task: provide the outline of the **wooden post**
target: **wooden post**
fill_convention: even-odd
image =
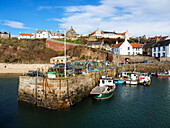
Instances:
[[[61,97],[61,79],[58,80],[60,81],[59,84],[60,82],[59,87],[60,91],[59,96],[60,99]]]
[[[67,93],[69,99],[69,89],[68,78],[67,80]]]

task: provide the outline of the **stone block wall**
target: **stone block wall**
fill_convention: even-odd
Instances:
[[[66,78],[58,79],[48,79],[40,77],[36,77],[22,76],[19,77],[18,99],[20,101],[21,101],[37,105],[37,106],[44,107],[50,109],[60,109],[67,108],[79,102],[88,96],[90,91],[97,85],[99,84],[99,80],[102,75],[105,75],[104,71],[98,71],[100,72],[95,72],[89,73],[85,75],[79,75],[75,77]],[[108,71],[109,76],[113,76],[115,75],[115,71],[113,68],[112,70],[108,70],[109,72]]]

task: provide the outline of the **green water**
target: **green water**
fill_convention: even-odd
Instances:
[[[119,85],[116,89],[113,97],[107,100],[99,101],[95,100],[90,97],[77,104],[69,109],[60,111],[54,111],[41,108],[29,104],[17,102],[18,76],[8,75],[0,75],[0,128],[16,128],[47,128],[51,127],[64,128],[123,128],[170,128],[170,78],[159,78],[153,77],[150,87],[146,86],[131,86]]]

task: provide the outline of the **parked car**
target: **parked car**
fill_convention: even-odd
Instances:
[[[31,70],[29,71],[28,71],[27,75],[32,77],[36,77],[37,75],[38,72],[38,76],[41,77],[45,77],[45,75],[41,72],[36,70],[36,71]]]

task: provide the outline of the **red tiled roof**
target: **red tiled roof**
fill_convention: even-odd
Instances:
[[[20,35],[29,36],[35,36],[33,34],[21,33],[20,34]]]
[[[95,31],[90,34],[92,35],[97,31]]]
[[[137,43],[129,43],[131,44],[133,48],[141,48],[141,46]]]
[[[121,46],[123,43],[122,41],[121,43],[119,43],[113,46],[113,48],[117,48]]]
[[[126,32],[122,33],[115,33],[118,35],[125,35]]]
[[[157,39],[163,38],[167,38],[169,36],[165,36],[163,37],[161,36],[157,36]],[[154,37],[149,38],[152,40],[153,40],[156,38]]]

